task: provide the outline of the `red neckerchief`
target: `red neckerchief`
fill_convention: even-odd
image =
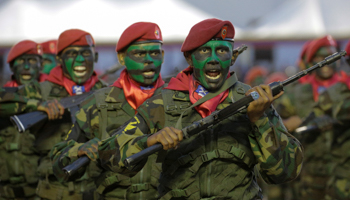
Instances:
[[[309,76],[311,75],[308,74],[302,77],[298,80],[299,82],[299,83],[303,84],[308,82],[309,80],[307,79],[311,78]]]
[[[44,73],[40,73],[39,78],[39,82],[43,82],[46,81],[49,75]]]
[[[194,79],[192,75],[193,69],[192,67],[188,67],[179,73],[176,77],[171,79],[167,87],[163,89],[168,89],[180,91],[188,91],[189,93],[191,103],[193,104],[203,97],[197,94],[196,90],[200,84],[199,82]],[[216,110],[217,106],[225,100],[228,96],[229,91],[227,90],[226,90],[215,97],[195,107],[195,108],[200,115],[204,118],[208,116],[213,112]],[[231,74],[228,74],[227,78],[229,78]]]
[[[158,78],[151,89],[144,90],[140,89],[141,85],[130,78],[125,68],[121,73],[119,78],[114,82],[112,86],[117,87],[123,89],[124,94],[126,99],[130,106],[134,109],[136,114],[136,110],[142,103],[153,95],[156,89],[164,85],[164,81],[162,79],[160,74]]]
[[[349,88],[349,83],[346,82],[348,82],[347,79],[349,79],[346,75],[345,73],[341,72],[339,73],[335,73],[330,79],[326,80],[320,80],[316,78],[316,74],[314,73],[310,75],[307,82],[304,83],[307,84],[311,84],[312,86],[313,91],[313,95],[315,102],[318,101],[319,93],[318,89],[320,88],[318,87],[323,87],[328,88],[338,82],[342,82],[347,84]]]
[[[18,87],[19,86],[16,80],[11,80],[7,82],[3,87]]]
[[[75,82],[69,79],[64,76],[63,71],[61,65],[59,65],[52,69],[46,80],[65,87],[66,91],[70,94],[70,96],[76,95],[73,92],[73,86],[77,85],[76,84]],[[85,92],[89,92],[94,85],[95,85],[98,80],[98,77],[94,71],[92,75],[82,86],[86,87],[85,88]]]

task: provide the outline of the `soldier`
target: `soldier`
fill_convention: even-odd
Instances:
[[[162,49],[162,37],[160,29],[157,24],[146,22],[138,22],[128,27],[122,34],[119,40],[116,48],[120,64],[127,67],[122,72],[118,80],[110,87],[99,90],[82,103],[80,111],[76,115],[77,121],[70,130],[70,134],[67,141],[58,144],[52,150],[52,157],[54,161],[54,172],[57,177],[63,180],[64,175],[61,168],[76,160],[77,157],[84,155],[90,147],[91,141],[85,144],[81,143],[77,143],[73,140],[68,141],[70,139],[74,139],[78,142],[86,142],[94,138],[93,142],[110,137],[112,130],[117,128],[133,117],[138,107],[147,99],[159,93],[163,87],[164,83],[160,75],[161,65],[163,61],[164,52]],[[141,171],[132,178],[124,175],[110,172],[101,174],[98,179],[104,180],[100,184],[97,190],[105,199],[156,199],[157,195],[158,178],[160,173],[160,165],[155,163],[155,157],[152,157]],[[92,143],[92,148],[95,148],[94,143]]]
[[[184,70],[171,80],[162,93],[151,98],[138,108],[138,112],[125,128],[116,135],[99,143],[98,153],[93,152],[104,168],[125,173],[131,175],[144,166],[146,158],[128,171],[123,164],[124,159],[129,156],[157,143],[161,143],[167,152],[160,153],[159,159],[162,160],[162,172],[158,189],[161,199],[213,199],[217,198],[228,199],[261,199],[261,190],[256,183],[256,173],[253,166],[258,166],[263,179],[269,183],[277,184],[292,180],[299,174],[303,157],[302,148],[298,141],[286,131],[280,118],[271,105],[272,101],[283,93],[273,97],[269,86],[262,85],[251,88],[247,85],[237,81],[235,73],[229,73],[229,67],[235,63],[238,53],[233,47],[235,30],[231,22],[213,18],[202,21],[192,27],[181,49],[190,66]],[[189,139],[182,141],[183,135],[180,129],[200,119],[209,115],[214,111],[225,107],[253,91],[258,92],[260,96],[258,100],[252,102],[246,110],[233,116]],[[199,105],[194,105],[199,99],[213,97]],[[174,128],[176,122],[181,126]],[[183,114],[184,118],[179,118]]]
[[[23,90],[35,93],[43,100],[59,99],[70,96],[82,94],[91,90],[96,90],[106,86],[104,82],[100,81],[94,71],[94,62],[97,62],[97,53],[95,50],[95,43],[90,33],[77,29],[69,29],[60,34],[57,46],[57,58],[61,64],[52,69],[46,81],[41,83],[37,91],[32,91],[27,88]],[[82,199],[83,196],[93,197],[95,186],[94,184],[87,184],[80,182],[59,183],[52,171],[52,165],[48,154],[53,146],[57,143],[63,141],[66,136],[69,129],[72,125],[70,113],[66,112],[60,120],[45,123],[36,134],[35,148],[42,154],[37,171],[40,177],[36,193],[43,199]]]
[[[39,110],[47,112],[50,120],[58,118],[64,111],[63,107],[56,101],[42,102],[41,97],[33,93],[21,94],[16,88],[12,88],[13,92],[7,91],[1,87],[0,100],[0,164],[1,168],[0,173],[0,199],[31,199],[35,198],[36,188],[38,181],[38,177],[35,172],[38,166],[39,154],[33,147],[35,137],[28,130],[21,134],[15,129],[9,119],[9,115],[24,112],[29,112],[35,110]],[[14,73],[14,79],[6,85],[13,87],[18,85],[25,84],[27,88],[35,89],[38,85],[37,79],[41,65],[41,47],[33,41],[26,40],[17,44],[11,49],[7,60],[11,67]]]
[[[43,56],[42,63],[42,68],[41,72],[43,73],[43,76],[48,75],[53,68],[57,66],[56,54],[57,46],[57,40],[51,40],[41,43],[41,45],[43,49],[43,53],[42,58]]]
[[[307,122],[313,106],[318,99],[318,96],[328,88],[338,82],[347,83],[347,77],[344,72],[337,72],[336,70],[338,63],[334,63],[317,70],[303,80],[302,84],[295,85],[291,90],[286,90],[286,95],[284,96],[276,102],[276,108],[284,119],[286,127],[291,131],[295,129],[303,123]],[[329,170],[332,164],[330,152],[331,150],[331,140],[333,133],[331,130],[324,130],[314,137],[306,137],[300,138],[305,148],[305,159],[303,168],[298,185],[299,199],[323,199],[325,195],[326,184],[329,179],[331,174]],[[311,66],[328,56],[336,52],[336,41],[330,36],[325,36],[325,37],[311,41],[306,50],[305,59],[308,66]],[[320,123],[324,121],[328,121],[327,117],[324,118],[320,116],[313,123]]]

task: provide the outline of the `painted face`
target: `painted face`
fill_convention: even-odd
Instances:
[[[94,67],[95,52],[93,47],[87,46],[70,46],[63,50],[60,55],[62,62],[64,74],[67,78],[69,78],[79,85],[83,84],[84,83],[90,78],[93,73]]]
[[[56,59],[56,55],[54,54],[43,54],[42,57],[43,57],[42,62],[42,73],[49,74],[52,69],[57,65]]]
[[[14,74],[14,76],[18,84],[21,85],[26,84],[34,80],[38,80],[41,67],[41,59],[38,55],[34,55],[26,54],[16,58],[13,63],[12,70]]]
[[[163,61],[163,51],[160,43],[146,43],[140,44],[131,45],[127,48],[125,56],[125,64],[126,68],[132,79],[139,83],[143,85],[150,85],[154,83],[158,79],[161,68],[161,65]]]
[[[336,70],[336,67],[338,62],[335,62],[331,64],[318,69],[315,71],[316,75],[319,79],[326,80],[331,78],[334,74]],[[313,59],[312,60],[312,64],[314,65],[319,62],[323,60],[328,56],[336,52],[336,48],[332,46],[327,46],[325,47],[321,47],[316,53]]]
[[[222,85],[227,77],[231,64],[233,52],[233,46],[231,42],[227,41],[210,41],[198,48],[190,55],[191,57],[194,68],[194,76],[201,84],[205,88],[210,91],[215,91],[219,89]]]

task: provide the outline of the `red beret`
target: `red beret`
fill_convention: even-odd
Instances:
[[[350,56],[350,39],[345,48],[346,53],[347,51],[347,56]]]
[[[67,30],[60,34],[57,44],[57,54],[58,54],[67,47],[76,45],[77,46],[94,46],[95,43],[93,38],[90,33],[86,32],[82,30],[76,29],[69,29],[71,30]]]
[[[9,63],[18,57],[24,54],[32,54],[39,55],[41,56],[43,51],[41,45],[36,43],[36,42],[29,40],[25,40],[18,43],[11,48],[7,58],[7,63]]]
[[[43,49],[43,53],[46,54],[56,54],[57,46],[57,40],[52,40],[48,41],[41,43],[41,45]]]
[[[149,40],[154,40],[154,42],[162,42],[162,35],[159,27],[157,24],[149,22],[137,22],[128,27],[122,34],[118,42],[116,47],[116,51],[118,52],[122,50],[134,42],[144,41]]]
[[[268,71],[265,67],[259,66],[255,66],[249,70],[245,76],[245,80],[244,78],[245,83],[250,84],[258,77],[264,77],[264,78],[268,75]]]
[[[234,27],[230,21],[225,21],[214,18],[210,18],[212,19],[207,19],[200,22],[193,26],[190,31],[183,44],[182,45],[181,51],[183,52],[190,51],[197,48],[206,43],[213,38],[219,38],[233,41],[233,39],[235,35],[235,31]]]
[[[337,47],[337,43],[336,42],[331,35],[326,35],[325,37],[314,40],[308,45],[311,45],[307,48],[306,55],[306,62],[310,63],[313,57],[314,57],[316,52],[322,47],[328,46],[332,46]]]

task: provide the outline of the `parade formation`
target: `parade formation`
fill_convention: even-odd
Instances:
[[[110,85],[101,80],[93,68],[98,58],[93,36],[84,30],[72,29],[63,31],[57,39],[39,43],[26,39],[12,46],[7,59],[12,74],[11,80],[0,88],[0,200],[114,200],[129,199],[133,200],[150,199],[175,200],[184,199],[195,200],[234,199],[238,200],[327,199],[350,200],[350,75],[338,69],[342,56],[350,66],[350,41],[344,50],[339,48],[335,39],[329,35],[307,41],[301,50],[298,63],[300,72],[289,77],[280,72],[271,73],[262,66],[254,66],[246,73],[245,80],[238,80],[237,73],[229,70],[247,47],[235,45],[236,29],[230,21],[211,18],[194,23],[180,49],[188,66],[166,83],[160,74],[165,52],[161,28],[154,22],[136,22],[128,26],[120,36],[115,49],[119,64],[125,67],[118,78]]]

